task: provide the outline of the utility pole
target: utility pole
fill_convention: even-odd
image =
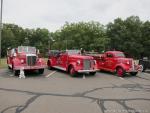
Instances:
[[[66,38],[66,51],[68,48],[68,40]]]
[[[1,0],[1,5],[0,18],[0,65],[1,63],[1,45],[2,33],[2,14],[3,4],[3,0]]]

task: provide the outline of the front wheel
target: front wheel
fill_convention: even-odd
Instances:
[[[13,72],[14,76],[18,76],[20,74],[20,70],[13,70]]]
[[[119,67],[115,70],[117,71],[117,75],[120,77],[124,77],[125,75],[125,70],[121,67]]]
[[[9,65],[8,68],[10,71],[12,69]]]
[[[131,72],[129,73],[133,76],[136,76],[138,72]]]
[[[44,69],[39,69],[39,74],[43,74],[44,73]]]
[[[70,75],[73,77],[77,74],[77,73],[72,65],[69,70]]]

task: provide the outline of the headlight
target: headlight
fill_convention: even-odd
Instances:
[[[131,63],[129,61],[125,61],[127,62],[125,63],[129,65]]]
[[[129,61],[125,60],[123,60],[122,63],[129,65],[131,63]]]
[[[21,59],[21,63],[24,63],[24,61],[25,60]]]
[[[80,59],[79,61],[78,59],[77,64],[80,65],[81,63]]]
[[[43,62],[41,61],[43,60],[39,59],[39,63]]]

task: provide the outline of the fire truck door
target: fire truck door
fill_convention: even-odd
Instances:
[[[62,68],[66,68],[67,67],[68,55],[66,54],[62,54],[64,55],[61,55],[60,59],[61,63],[60,61],[60,65]]]
[[[105,61],[106,59],[105,64],[105,68],[109,69],[107,70],[112,70],[114,66],[114,61],[113,54],[109,53],[107,53],[106,57]]]

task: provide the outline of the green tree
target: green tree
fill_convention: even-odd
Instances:
[[[139,57],[141,52],[143,52],[144,51],[142,43],[141,44],[142,34],[141,29],[143,24],[140,20],[139,17],[135,16],[130,16],[132,17],[129,17],[125,20],[123,20],[120,18],[115,19],[114,22],[115,23],[109,23],[107,26],[107,35],[110,39],[111,40],[110,43],[110,49],[112,49],[121,50],[131,54],[132,56]]]
[[[57,32],[53,33],[53,37],[54,37],[56,41],[54,45],[54,47],[60,47],[56,49],[78,49],[83,48],[89,51],[92,50],[96,50],[100,51],[104,50],[107,43],[108,43],[108,39],[106,35],[105,36],[105,31],[104,26],[97,22],[91,21],[93,22],[87,22],[71,23],[67,23],[60,29],[62,30],[56,31]]]
[[[142,29],[142,37],[141,41],[140,41],[143,46],[144,51],[141,53],[141,55],[150,56],[150,21],[147,21],[143,24]]]
[[[16,25],[12,24],[5,24],[3,25],[2,34],[2,56],[6,56],[6,51],[9,46],[9,48],[16,47],[22,43],[21,41],[23,37],[22,35],[23,31],[24,30],[20,27]]]
[[[40,51],[44,56],[46,52],[47,53],[49,46],[48,47],[49,43],[48,44],[49,40],[49,36],[50,34],[48,30],[46,29],[42,29],[38,28],[35,30],[30,30],[29,35],[30,38],[29,39],[30,46],[31,45],[36,47],[41,50]]]

